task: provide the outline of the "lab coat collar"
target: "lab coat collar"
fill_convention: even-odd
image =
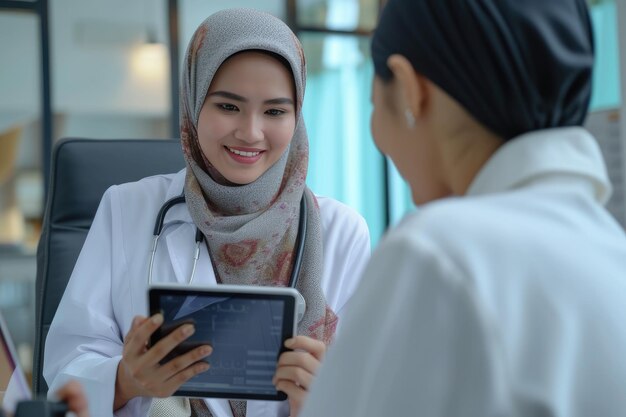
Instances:
[[[170,209],[165,217],[164,222],[165,225],[174,222],[183,222],[188,223],[192,222],[192,219],[186,204],[177,204]],[[169,187],[166,193],[166,198],[163,202],[179,196],[183,193],[186,172],[185,168],[175,174]]]
[[[185,178],[186,172],[186,168],[183,168],[175,174],[169,187],[166,194],[168,200],[169,199],[181,195],[183,192]]]
[[[195,247],[195,233],[196,227],[192,219],[186,204],[177,204],[170,209],[164,218],[164,227],[169,229],[164,238],[167,249],[174,273],[176,282],[187,285],[191,272]],[[195,283],[207,285],[216,284],[216,280],[205,244],[201,244],[200,249],[200,255],[198,259]],[[183,192],[186,169],[182,170],[175,174],[166,193],[166,201],[172,198],[180,196]]]
[[[601,152],[595,138],[585,129],[578,127],[566,127],[541,130],[522,135],[508,141],[497,150],[476,175],[468,190],[467,195],[479,195],[517,188],[543,176],[556,174],[569,176],[579,182],[589,184],[595,199],[603,205],[607,202],[612,192],[611,185]]]

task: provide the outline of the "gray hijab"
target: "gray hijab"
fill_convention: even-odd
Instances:
[[[268,14],[250,9],[230,9],[215,13],[205,20],[194,33],[186,53],[181,88],[181,141],[187,165],[184,193],[192,219],[205,236],[218,281],[225,284],[269,286],[287,286],[295,258],[294,248],[298,227],[300,201],[303,195],[308,204],[307,234],[297,288],[306,300],[307,309],[298,329],[300,333],[328,343],[333,336],[338,318],[327,305],[320,285],[323,267],[323,259],[320,212],[316,199],[305,183],[308,164],[308,140],[301,112],[306,76],[305,61],[301,45],[291,30],[280,20]],[[208,174],[210,164],[199,148],[197,130],[199,115],[212,80],[218,69],[231,55],[247,50],[267,51],[283,57],[292,69],[296,93],[296,128],[289,147],[278,161],[260,177],[250,184],[233,186],[218,183]]]

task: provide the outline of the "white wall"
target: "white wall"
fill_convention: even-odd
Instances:
[[[148,27],[153,28],[159,41],[167,41],[166,1],[162,0],[55,0],[50,2],[50,35],[53,112],[58,113],[105,113],[112,114],[167,115],[169,111],[169,63],[164,63],[165,72],[159,77],[143,78],[132,69],[132,59],[145,37]],[[38,115],[40,95],[40,80],[38,18],[31,14],[1,12],[0,17],[0,91],[0,127],[25,112]]]
[[[0,13],[0,133],[14,123],[22,123],[35,117],[39,111],[39,93],[40,89],[39,64],[39,43],[37,37],[39,21],[35,16],[25,13]]]
[[[148,30],[154,30],[158,41],[166,42],[166,5],[164,0],[55,0],[50,3],[53,92],[53,107],[56,112],[73,113],[115,113],[147,115],[167,115],[169,111],[169,74],[166,70],[160,77],[145,79],[138,76],[131,68],[133,55],[146,37]],[[161,64],[167,69],[167,61]]]

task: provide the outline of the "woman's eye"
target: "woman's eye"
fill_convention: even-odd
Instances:
[[[267,114],[271,116],[279,116],[285,113],[285,111],[277,109],[270,109],[266,111],[266,115]]]
[[[216,105],[219,109],[220,109],[227,112],[233,112],[238,110],[238,108],[234,105],[226,103],[220,103]]]

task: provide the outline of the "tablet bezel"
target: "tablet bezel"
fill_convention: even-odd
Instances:
[[[263,287],[236,285],[220,285],[211,286],[169,285],[151,285],[148,290],[148,304],[150,316],[160,311],[160,304],[156,304],[163,294],[185,296],[210,296],[215,295],[228,296],[246,299],[273,300],[279,299],[285,301],[284,308],[283,327],[281,337],[281,344],[279,355],[288,350],[284,345],[285,340],[296,335],[297,300],[298,292],[294,288],[274,287]],[[215,398],[239,400],[250,400],[283,401],[287,399],[286,393],[279,391],[273,394],[230,393],[232,392],[190,390],[183,385],[172,395],[179,396],[202,398]],[[159,340],[160,334],[156,331],[151,337],[151,346]],[[210,362],[210,355],[207,360]]]

